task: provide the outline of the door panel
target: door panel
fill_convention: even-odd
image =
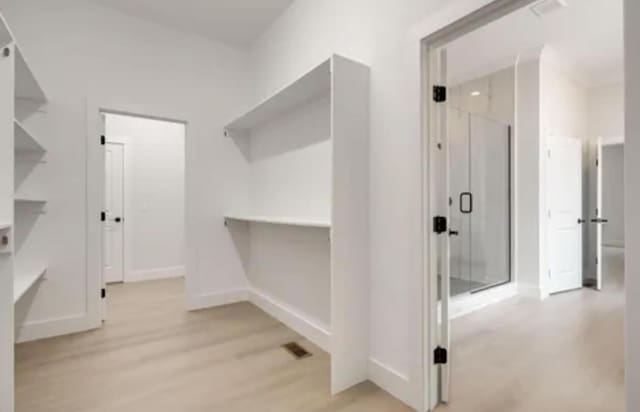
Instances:
[[[580,222],[582,218],[582,145],[580,140],[575,138],[554,136],[549,138],[549,146],[547,174],[548,234],[549,293],[556,293],[581,288],[583,283],[582,262],[582,226]]]
[[[104,224],[104,247],[103,258],[105,282],[108,283],[124,282],[124,239],[123,220],[122,220],[124,205],[124,148],[122,144],[107,143],[105,151],[105,204],[106,220]]]

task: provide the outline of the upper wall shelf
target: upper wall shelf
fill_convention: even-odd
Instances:
[[[15,203],[20,204],[42,204],[47,203],[47,200],[45,199],[33,196],[17,195],[16,195],[15,199]]]
[[[16,151],[29,152],[46,152],[46,150],[42,144],[30,133],[23,126],[18,120],[14,120],[15,149]]]
[[[1,223],[0,224],[0,231],[5,231],[11,229],[12,225],[11,224]]]
[[[331,228],[331,222],[319,219],[306,219],[282,217],[251,216],[228,215],[225,216],[225,220],[240,221],[242,222],[268,224],[291,226],[318,228]]]
[[[16,82],[15,89],[15,97],[18,99],[23,99],[33,101],[44,105],[47,101],[47,97],[26,61],[20,49],[16,44],[15,51],[16,54],[15,61],[16,66],[15,71]]]
[[[30,289],[37,284],[40,279],[41,281],[47,270],[45,266],[41,268],[30,272],[21,273],[17,273],[14,279],[14,303],[17,303],[27,292]]]
[[[290,111],[296,107],[304,103],[329,93],[331,89],[331,60],[327,60],[308,73],[263,102],[251,110],[230,123],[225,128],[225,135],[233,137],[247,135],[254,128]]]
[[[11,31],[6,23],[6,22],[3,17],[0,16],[0,47],[4,47],[9,45],[13,40],[13,37]]]

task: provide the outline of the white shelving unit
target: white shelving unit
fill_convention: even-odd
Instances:
[[[246,180],[247,198],[233,202],[236,208],[224,216],[224,222],[236,246],[249,286],[248,294],[252,302],[331,354],[332,392],[337,393],[363,381],[368,377],[369,273],[369,192],[369,69],[364,65],[339,56],[332,56],[292,83],[226,125],[224,135],[232,139],[246,162]]]
[[[34,135],[29,132],[18,120],[14,120],[14,127],[15,149],[18,152],[38,152],[42,153],[47,152],[45,148]]]
[[[226,215],[225,219],[229,221],[237,221],[249,223],[257,223],[277,225],[292,226],[315,228],[324,228],[329,229],[331,225],[330,221],[325,221],[308,219],[288,218],[280,217],[248,216]]]
[[[43,278],[46,272],[46,266],[36,270],[28,271],[16,275],[14,279],[14,303],[16,303],[35,285]]]
[[[40,155],[46,152],[45,147],[32,131],[39,123],[37,117],[42,116],[47,97],[4,18],[0,15],[0,212],[0,298],[0,364],[5,365],[0,372],[0,410],[14,410],[13,350],[16,336],[22,325],[15,325],[16,319],[24,319],[29,308],[29,299],[22,299],[45,276],[47,269],[44,237],[43,214],[32,211],[36,207],[40,208],[47,202],[43,197],[23,196],[25,192],[34,193],[39,186],[46,186],[36,181],[44,174],[39,168],[43,167]]]

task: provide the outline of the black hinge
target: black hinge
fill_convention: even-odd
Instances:
[[[596,264],[597,266],[599,264],[599,260],[597,256],[595,260],[596,260]]]
[[[447,230],[447,221],[446,217],[440,216],[435,216],[433,220],[434,232],[437,234],[441,234],[446,232]]]
[[[447,90],[446,86],[441,86],[437,85],[433,87],[433,100],[438,103],[445,102],[447,98]]]
[[[599,167],[599,159],[596,159],[596,167]]]
[[[101,135],[100,140],[101,145],[105,145],[106,143],[106,137],[103,135]]]
[[[106,288],[102,288],[101,291],[101,298],[104,299],[106,298]]]
[[[437,347],[434,351],[434,364],[439,365],[447,364],[448,362],[448,350],[441,347]]]
[[[100,217],[101,221],[104,222],[106,221],[106,212],[102,211]]]

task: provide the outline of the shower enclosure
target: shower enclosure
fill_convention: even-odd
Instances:
[[[507,283],[511,280],[511,127],[494,120],[450,107],[448,116],[449,156],[450,254],[450,284],[452,296],[476,292]]]

